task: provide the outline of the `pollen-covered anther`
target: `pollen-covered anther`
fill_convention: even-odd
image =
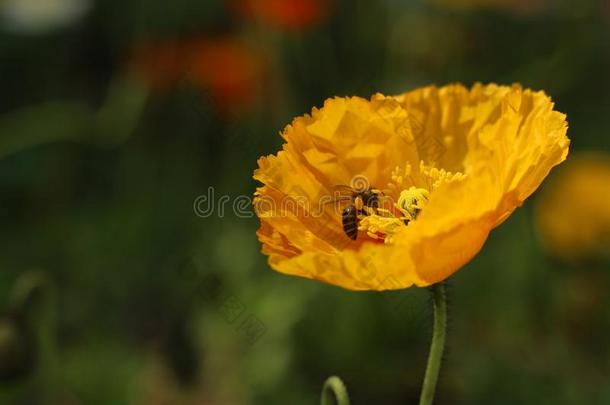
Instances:
[[[396,208],[409,220],[415,220],[420,212],[428,201],[429,197],[429,191],[422,188],[410,187],[409,189],[401,191],[399,198],[396,204]]]
[[[401,226],[400,221],[394,218],[387,218],[376,216],[369,216],[360,221],[359,230],[365,231],[368,237],[377,240],[382,240],[386,243],[391,243],[391,235],[395,233],[397,227]]]
[[[386,243],[392,243],[392,237],[401,226],[404,226],[402,219],[391,215],[389,211],[378,208],[377,212],[360,216],[359,225],[358,229],[361,231],[365,231],[370,238],[377,240],[382,240]]]

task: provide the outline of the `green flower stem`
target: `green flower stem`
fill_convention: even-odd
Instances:
[[[335,404],[340,405],[349,405],[350,403],[348,395],[346,388],[344,384],[340,378],[335,376],[330,376],[325,382],[322,391],[321,401],[321,405],[331,405]]]
[[[32,270],[23,273],[18,279],[12,290],[9,303],[10,307],[14,313],[19,313],[34,333],[35,340],[39,358],[38,384],[42,386],[41,398],[46,398],[43,403],[55,403],[57,397],[61,376],[57,343],[57,294],[54,283],[47,276],[44,272]]]
[[[421,393],[419,405],[431,405],[433,401],[438,379],[443,353],[446,335],[447,313],[447,308],[445,292],[445,288],[442,282],[434,285],[430,288],[433,294],[434,318],[433,334],[423,385]]]

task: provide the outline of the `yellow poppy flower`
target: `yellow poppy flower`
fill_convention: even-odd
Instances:
[[[286,142],[279,154],[260,158],[253,178],[264,184],[256,190],[254,205],[261,222],[257,235],[272,268],[282,273],[314,279],[353,290],[387,290],[429,285],[444,280],[473,258],[481,248],[491,229],[498,225],[536,189],[552,168],[566,158],[569,144],[565,115],[553,110],[553,104],[547,95],[519,87],[477,84],[469,90],[461,85],[421,88],[392,98],[377,93],[369,100],[357,97],[328,99],[321,109],[313,109],[312,114],[296,118],[281,134]],[[376,194],[379,205],[366,204],[363,198],[345,200],[336,196],[337,185],[348,185],[357,190]],[[350,203],[358,214],[356,240],[351,239],[342,217]]]
[[[610,257],[610,205],[610,156],[600,153],[582,153],[571,159],[569,163],[562,168],[543,191],[535,206],[536,220],[544,245],[556,256],[565,260],[572,261],[603,256]]]

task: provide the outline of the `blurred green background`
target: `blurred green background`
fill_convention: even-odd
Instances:
[[[214,187],[214,198],[251,196],[257,184],[251,178],[258,156],[273,153],[282,145],[278,132],[292,119],[335,95],[394,94],[426,84],[496,82],[544,89],[568,117],[573,150],[610,150],[610,5],[607,1],[501,0],[373,1],[355,0],[233,1],[1,0],[0,15],[0,404],[316,404],[324,378],[336,373],[345,380],[354,404],[416,404],[432,329],[428,291],[414,288],[392,293],[352,292],[311,281],[283,276],[269,270],[256,238],[257,218],[240,218],[230,210],[204,218],[194,212],[194,201]],[[531,200],[493,233],[478,257],[449,280],[450,327],[437,404],[610,404],[610,268],[606,263],[562,264],[544,252],[535,230]]]

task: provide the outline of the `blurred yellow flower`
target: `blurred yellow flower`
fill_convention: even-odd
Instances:
[[[552,168],[566,158],[569,144],[565,115],[553,110],[553,104],[547,95],[519,87],[477,84],[470,90],[461,85],[422,88],[393,97],[376,94],[369,100],[357,97],[328,99],[321,109],[313,109],[312,114],[296,118],[281,134],[286,142],[278,154],[260,158],[254,178],[264,184],[256,190],[254,203],[261,225],[257,235],[272,268],[282,273],[314,279],[353,290],[385,290],[428,285],[444,280],[473,258],[481,248],[491,229],[498,225],[537,188]],[[348,185],[361,192],[357,198],[336,197],[337,185]],[[355,211],[357,215],[353,241],[347,225]],[[344,210],[351,205],[352,213]]]
[[[572,261],[603,256],[610,258],[610,156],[600,153],[582,153],[574,158],[553,177],[536,202],[536,220],[544,245],[556,256],[565,260]]]

